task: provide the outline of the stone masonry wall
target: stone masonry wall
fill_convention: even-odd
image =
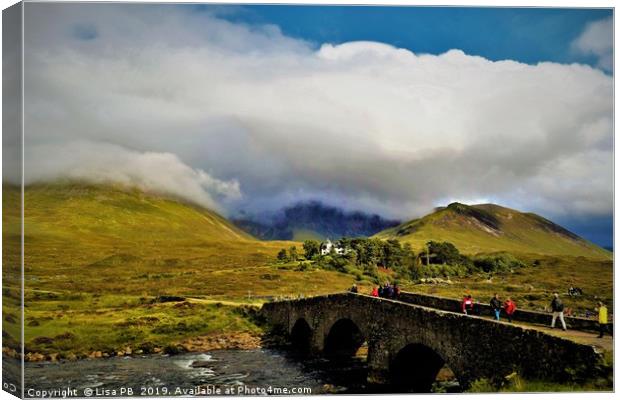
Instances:
[[[399,300],[408,303],[455,312],[461,312],[461,300],[437,296],[408,292],[402,292]],[[517,309],[513,315],[513,320],[545,325],[551,324],[551,313],[548,313]],[[589,319],[577,317],[569,317],[565,316],[565,321],[568,327],[572,329],[587,331],[598,332],[598,324],[597,319]],[[475,308],[480,315],[491,316],[493,312],[489,304],[476,302]],[[608,333],[612,334],[614,325],[610,323],[607,330]],[[501,315],[505,318],[505,313]]]
[[[348,293],[303,299],[268,303],[263,306],[263,313],[272,324],[281,326],[290,334],[294,324],[303,317],[313,331],[312,344],[317,351],[322,351],[325,339],[336,322],[342,319],[350,319],[363,334],[368,344],[369,381],[381,382],[390,381],[390,366],[400,351],[410,344],[422,344],[438,354],[453,371],[464,387],[479,378],[499,379],[515,370],[525,377],[558,381],[577,376],[592,377],[602,357],[590,346],[580,344],[535,330],[483,318],[466,316],[459,313],[439,310],[401,302]]]

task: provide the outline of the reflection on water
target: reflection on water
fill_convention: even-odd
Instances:
[[[322,359],[302,360],[280,350],[257,349],[253,350],[219,350],[206,353],[188,353],[174,356],[156,355],[133,357],[88,360],[54,363],[27,363],[25,370],[25,384],[27,397],[28,389],[51,390],[62,388],[77,389],[79,396],[83,396],[85,389],[112,396],[122,388],[131,388],[132,395],[178,395],[209,394],[206,389],[227,388],[235,391],[256,389],[264,391],[270,388],[310,388],[312,394],[331,393],[373,393],[390,391],[385,387],[369,387],[366,382],[366,364],[363,358],[337,362]],[[257,393],[277,394],[261,391]]]

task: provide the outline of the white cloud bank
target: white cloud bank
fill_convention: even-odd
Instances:
[[[587,25],[582,33],[572,44],[573,49],[584,55],[592,55],[597,57],[599,67],[607,71],[612,71],[613,67],[613,19],[611,17],[592,22]]]
[[[420,214],[448,199],[488,198],[499,203],[550,214],[609,214],[613,206],[612,155],[613,78],[587,66],[546,63],[528,65],[510,61],[494,62],[455,50],[439,55],[421,55],[379,43],[363,42],[316,46],[284,36],[273,26],[254,27],[224,21],[208,14],[187,14],[182,7],[160,7],[139,5],[27,3],[26,8],[26,157],[28,182],[64,176],[116,179],[183,196],[210,207],[216,201],[230,211],[272,209],[294,200],[316,197],[347,208],[359,208],[405,218]]]
[[[180,161],[176,155],[169,153],[132,151],[119,146],[110,144],[75,141],[63,144],[46,144],[33,146],[29,153],[29,161],[26,167],[26,184],[41,181],[55,181],[61,179],[68,179],[98,183],[117,183],[130,187],[135,187],[145,190],[153,190],[185,199],[221,212],[217,199],[231,200],[241,197],[238,181],[221,181],[213,178],[203,170],[191,168]],[[64,154],[62,158],[55,158],[56,154]]]

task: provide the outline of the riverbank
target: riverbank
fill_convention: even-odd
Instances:
[[[264,322],[260,319],[259,305],[228,301],[223,302],[189,298],[164,296],[151,297],[141,296],[105,295],[100,296],[83,294],[72,296],[39,294],[38,300],[32,302],[26,310],[24,323],[27,327],[25,341],[25,360],[31,362],[72,360],[129,356],[145,354],[175,354],[193,351],[208,351],[216,349],[247,349],[259,347],[265,330]],[[13,324],[5,324],[3,332],[3,354],[9,357],[20,359],[21,345],[17,339],[20,335],[18,321]]]
[[[85,359],[93,359],[155,354],[164,354],[173,355],[181,353],[197,353],[218,350],[253,350],[263,347],[264,338],[262,334],[251,332],[230,332],[226,333],[215,333],[188,338],[161,346],[150,343],[143,344],[136,346],[127,345],[115,351],[103,350],[96,350],[85,352],[26,352],[25,357],[25,362],[44,362],[75,361]],[[3,355],[19,360],[21,355],[14,349],[7,347],[2,347]]]

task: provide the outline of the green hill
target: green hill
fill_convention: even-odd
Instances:
[[[446,207],[436,209],[433,213],[378,233],[375,237],[386,239],[393,238],[410,243],[419,252],[429,240],[453,242],[462,253],[471,254],[504,251],[529,254],[582,256],[597,258],[611,258],[611,253],[585,240],[556,224],[535,214],[522,212],[492,204],[468,205],[453,203]]]
[[[82,354],[97,350],[116,350],[129,346],[166,345],[201,335],[241,332],[255,332],[258,328],[239,305],[264,302],[264,296],[323,294],[342,290],[351,285],[352,277],[335,271],[315,270],[300,271],[296,266],[281,270],[274,262],[279,249],[300,244],[295,242],[260,241],[243,232],[213,211],[172,198],[114,185],[94,185],[79,183],[60,182],[52,184],[39,184],[26,187],[24,200],[25,306],[25,340],[28,351],[45,353]],[[3,189],[3,261],[3,312],[6,317],[3,326],[3,337],[8,344],[20,337],[20,299],[19,258],[21,224],[19,218],[20,188],[4,184]],[[159,303],[158,299],[167,296],[186,297],[187,303]]]
[[[60,291],[101,292],[158,295],[162,294],[224,296],[228,298],[247,295],[248,291],[254,294],[267,295],[282,293],[309,293],[313,291],[330,291],[319,284],[331,273],[302,273],[294,271],[282,271],[274,275],[271,263],[280,249],[296,244],[291,242],[259,241],[242,231],[216,212],[172,198],[114,185],[95,185],[62,182],[62,183],[29,185],[26,189],[24,203],[25,259],[26,271],[32,283],[25,288]],[[14,226],[19,229],[18,213],[11,213],[10,203],[19,201],[19,192],[17,188],[4,185],[5,227]],[[5,243],[19,244],[19,234],[4,234]],[[335,279],[339,283],[345,285],[340,279]]]

